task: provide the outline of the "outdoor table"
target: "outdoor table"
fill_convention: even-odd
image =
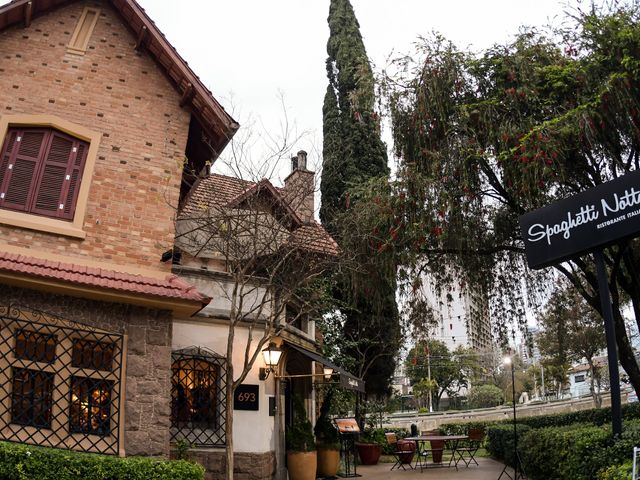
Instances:
[[[467,435],[419,435],[421,436],[406,437],[405,440],[415,441],[416,445],[416,461],[415,468],[420,464],[421,471],[428,466],[422,464],[422,457],[425,451],[426,450],[422,447],[426,442],[437,441],[443,441],[445,445],[444,451],[445,450],[451,451],[451,456],[448,464],[446,465],[442,463],[436,465],[444,467],[444,466],[451,467],[452,461],[457,471],[457,462],[455,462],[455,455],[460,441],[469,439]]]

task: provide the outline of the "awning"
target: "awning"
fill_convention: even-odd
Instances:
[[[360,392],[365,392],[365,381],[356,377],[317,353],[285,340],[286,344],[293,349],[304,355],[310,359],[331,368],[340,375],[340,385],[345,388]]]

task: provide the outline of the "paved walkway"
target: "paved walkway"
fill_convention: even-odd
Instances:
[[[473,465],[469,467],[459,466],[458,471],[454,468],[433,468],[425,469],[421,472],[419,468],[417,470],[407,469],[405,472],[403,469],[390,471],[392,464],[388,463],[382,463],[372,466],[359,465],[357,468],[357,473],[362,475],[362,480],[442,480],[446,479],[467,480],[497,480],[505,465],[489,458],[477,458],[479,466]],[[508,472],[513,476],[513,470],[509,468]],[[503,476],[503,480],[509,477]]]

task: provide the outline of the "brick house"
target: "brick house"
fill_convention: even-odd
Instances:
[[[0,294],[0,440],[122,455],[168,455],[170,450],[173,317],[188,318],[208,304],[211,299],[171,272],[171,266],[160,258],[174,243],[176,206],[186,195],[194,176],[218,156],[238,127],[235,121],[226,113],[134,0],[15,0],[0,8]]]

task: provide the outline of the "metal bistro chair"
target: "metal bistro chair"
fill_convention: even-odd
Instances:
[[[397,438],[397,434],[390,432],[392,433],[385,433],[386,440],[388,445],[393,449],[391,453],[395,460],[395,462],[391,469],[392,471],[396,468],[406,470],[406,464],[404,460],[407,456],[412,454],[412,450],[403,450],[400,445]],[[413,468],[409,462],[408,464],[410,468]]]
[[[456,466],[460,460],[468,467],[472,462],[479,465],[475,458],[477,452],[483,443],[485,436],[485,432],[484,428],[470,428],[468,432],[468,439],[465,446],[459,447],[455,450],[458,456],[455,462]],[[464,457],[466,453],[467,458]]]

